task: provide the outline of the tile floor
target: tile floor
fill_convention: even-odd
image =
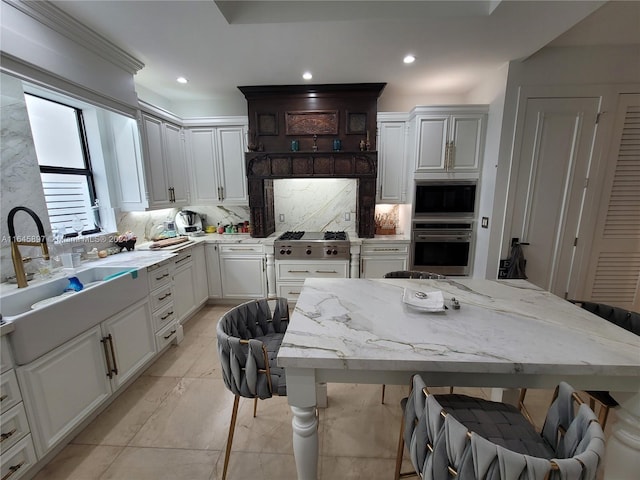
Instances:
[[[229,306],[207,306],[185,324],[185,339],[178,347],[172,346],[43,469],[36,475],[35,480],[144,480],[148,479],[195,480],[213,480],[221,478],[225,445],[233,400],[233,396],[224,386],[217,356],[215,330],[217,321]],[[388,386],[384,406],[380,402],[381,387],[377,385],[349,385],[329,384],[329,408],[319,411],[320,458],[319,473],[322,480],[392,479],[400,417],[399,402],[407,387]],[[252,418],[252,399],[241,400],[227,479],[287,480],[296,478],[291,435],[291,415],[286,398],[275,397],[258,403],[258,418]],[[529,390],[527,404],[538,426],[543,419],[552,394],[549,390]],[[487,396],[490,391],[459,388],[455,391]]]

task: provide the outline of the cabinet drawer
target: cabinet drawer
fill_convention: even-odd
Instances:
[[[303,261],[299,263],[287,262],[277,263],[276,270],[276,276],[278,280],[293,279],[318,278],[348,278],[349,261],[335,262],[319,262],[311,263]]]
[[[222,244],[220,247],[220,254],[231,254],[252,255],[250,254],[263,255],[263,246],[258,244],[254,245],[246,244],[234,244],[226,245]]]
[[[295,303],[299,296],[303,286],[302,281],[297,283],[278,283],[277,288],[277,296],[286,298],[290,302]]]
[[[173,288],[171,284],[165,286],[151,292],[150,297],[150,302],[151,310],[155,312],[155,311],[173,301]]]
[[[166,284],[170,284],[171,280],[171,264],[166,264],[149,270],[148,278],[149,280],[149,286],[150,292]]]
[[[379,243],[371,244],[363,243],[361,247],[361,255],[400,255],[409,253],[409,243]]]
[[[174,304],[171,302],[167,304],[167,305],[153,313],[154,329],[156,332],[164,328],[168,324],[175,320]]]
[[[0,337],[0,373],[4,372],[10,369],[13,365],[12,360],[8,338],[5,334],[4,336]]]
[[[26,435],[30,433],[30,431],[26,415],[23,404],[19,403],[9,410],[4,413],[0,416],[0,431],[1,435],[0,444],[0,452],[4,453]]]
[[[177,322],[172,322],[160,331],[156,333],[156,339],[157,351],[159,352],[163,349],[169,344],[176,338],[177,330]]]
[[[190,263],[192,260],[192,249],[190,248],[186,250],[181,252],[180,252],[174,262],[175,267],[178,268]]]
[[[0,472],[1,478],[5,480],[16,480],[20,478],[37,462],[37,458],[31,437],[31,435],[27,435],[10,449],[6,453],[2,452]]]
[[[0,412],[3,413],[18,403],[22,400],[16,376],[14,370],[10,370],[0,375]]]

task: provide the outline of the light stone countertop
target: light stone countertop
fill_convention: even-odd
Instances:
[[[284,367],[354,370],[460,372],[464,374],[551,375],[577,376],[585,384],[610,383],[613,376],[624,391],[640,389],[640,338],[566,301],[523,280],[484,280],[461,278],[444,280],[356,279],[306,279],[278,356],[278,364]],[[427,313],[411,309],[402,302],[404,287],[427,291],[442,290],[446,305],[454,296],[462,307],[437,313]]]

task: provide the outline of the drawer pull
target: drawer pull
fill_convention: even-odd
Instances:
[[[168,294],[163,295],[163,296],[158,298],[158,301],[161,301],[170,296],[171,296],[171,292],[166,293]]]
[[[13,465],[8,469],[8,473],[5,475],[0,480],[6,480],[8,479],[25,464],[24,460],[19,463],[15,465]]]
[[[192,257],[191,256],[190,254],[178,260],[176,260],[176,264],[180,263],[186,260],[188,260]]]
[[[377,251],[398,251],[401,249],[397,248],[375,248],[372,250]]]
[[[237,248],[231,247],[227,250],[234,251],[256,251],[252,248]]]
[[[290,291],[289,290],[288,295],[300,295],[300,292]]]
[[[8,398],[8,396],[9,395],[5,394],[1,396],[0,397],[0,402],[1,402]]]
[[[168,339],[176,333],[176,330],[175,329],[173,330],[167,335],[163,337],[165,340]]]
[[[169,312],[165,315],[161,317],[161,320],[164,320],[168,318],[172,315],[173,315],[173,313],[175,312],[171,311]]]
[[[159,277],[155,277],[156,282],[157,281],[162,280],[162,279],[167,277],[168,275],[169,277],[169,273],[165,273],[165,274]]]
[[[14,428],[8,432],[0,434],[0,442],[2,442],[7,439],[11,437],[12,435],[16,433],[17,429],[15,428]]]
[[[316,273],[336,274],[338,273],[338,272],[334,270],[328,271],[330,270],[316,270]]]
[[[311,273],[307,270],[288,270],[288,273]]]

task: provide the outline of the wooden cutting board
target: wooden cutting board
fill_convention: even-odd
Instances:
[[[152,243],[149,247],[151,249],[157,249],[177,245],[189,241],[189,237],[175,237],[173,238],[169,238],[156,241]]]

